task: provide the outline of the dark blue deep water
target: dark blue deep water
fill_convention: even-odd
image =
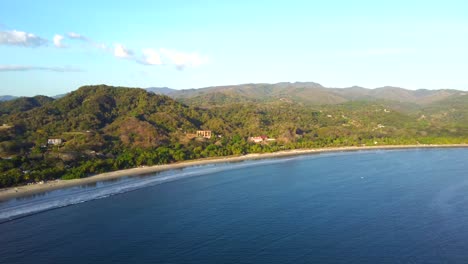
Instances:
[[[468,149],[417,149],[415,150],[369,151],[313,155],[278,160],[273,162],[251,161],[249,166],[215,165],[221,170],[194,177],[188,177],[123,193],[42,212],[0,223],[0,263],[254,263],[468,263]],[[8,204],[24,203],[23,199]],[[41,197],[28,198],[33,202]],[[89,186],[90,193],[97,186]],[[62,190],[59,197],[67,197]]]

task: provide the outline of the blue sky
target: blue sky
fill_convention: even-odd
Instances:
[[[37,94],[53,95],[65,93],[87,84],[104,84],[134,87],[168,87],[180,89],[232,84],[313,81],[328,87],[346,87],[357,85],[372,88],[389,85],[413,89],[424,88],[431,89],[448,88],[468,90],[468,28],[467,1],[274,1],[68,1],[2,1],[0,12],[0,94],[31,96]]]

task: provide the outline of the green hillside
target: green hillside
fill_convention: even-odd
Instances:
[[[0,102],[0,116],[7,114],[24,112],[44,105],[54,100],[53,98],[45,96],[37,96],[33,97],[21,97],[13,100],[1,101]]]
[[[378,98],[375,94],[383,91],[369,91],[356,87],[342,93],[330,91],[314,83],[282,83],[276,85],[254,84],[240,87],[209,88],[191,92],[183,98],[174,95],[177,100],[136,88],[112,87],[103,85],[83,87],[58,99],[38,96],[0,103],[0,187],[9,186],[59,178],[66,179],[84,177],[102,172],[145,165],[163,164],[197,158],[277,151],[286,149],[334,146],[347,146],[430,143],[459,143],[468,142],[468,96],[459,91],[434,101],[426,99],[438,95],[440,91],[418,91],[409,93],[425,100],[416,102],[409,99],[407,90],[405,99],[397,100]],[[202,138],[195,135],[197,130],[211,130],[212,138]],[[261,136],[272,139],[257,144],[249,141],[249,137]],[[48,142],[49,138],[58,140]]]

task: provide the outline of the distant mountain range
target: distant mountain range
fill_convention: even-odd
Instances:
[[[371,89],[355,86],[347,88],[328,88],[313,82],[297,82],[293,83],[285,82],[270,84],[265,83],[219,86],[194,89],[187,89],[179,90],[166,87],[151,87],[144,89],[148,92],[161,95],[166,95],[187,104],[202,106],[209,106],[230,103],[259,102],[273,102],[278,101],[307,104],[308,105],[317,105],[338,104],[350,101],[391,101],[397,103],[404,103],[415,104],[421,106],[468,93],[467,92],[451,89],[430,90],[426,89],[410,90],[398,87],[387,86],[379,88]],[[0,101],[9,101],[19,98],[15,96],[6,95],[0,97]],[[53,96],[54,100],[65,96],[66,94]]]
[[[12,101],[13,100],[20,98],[24,98],[26,97],[22,97],[7,95],[3,95],[5,96],[0,96],[0,102]],[[69,93],[65,93],[67,94],[62,94],[56,95],[50,98],[58,99],[63,97]]]
[[[209,106],[215,104],[235,103],[246,102],[269,102],[280,101],[319,105],[330,104],[337,104],[352,101],[373,101],[377,100],[392,101],[400,103],[408,103],[420,105],[424,105],[432,103],[465,93],[465,92],[451,89],[431,90],[424,89],[414,90],[388,86],[379,88],[371,89],[355,86],[347,88],[327,88],[317,83],[311,82],[297,82],[293,83],[285,82],[273,84],[249,84],[222,86],[218,86],[203,88],[178,90],[165,87],[160,88],[154,87],[145,89],[151,93],[167,95],[175,99],[188,104]]]
[[[179,90],[169,88],[167,87],[150,87],[145,89],[147,90],[147,91],[155,94],[166,95],[168,95]]]
[[[4,96],[0,96],[0,102],[4,101],[8,101],[13,100],[19,97],[7,95],[2,95]]]

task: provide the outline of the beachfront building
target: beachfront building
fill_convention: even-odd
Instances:
[[[212,131],[210,130],[199,130],[196,132],[197,136],[197,137],[201,137],[209,139],[209,137],[210,139],[212,135]]]

